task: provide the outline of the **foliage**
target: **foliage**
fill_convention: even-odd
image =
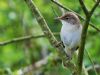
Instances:
[[[10,43],[6,45],[2,46],[0,46],[0,75],[9,74],[15,73],[16,72],[20,69],[31,64],[33,64],[47,56],[48,54],[53,53],[55,58],[56,54],[56,51],[54,47],[51,46],[47,38],[41,37],[43,38],[35,38],[18,42]],[[36,36],[44,34],[43,33],[40,27],[36,21],[36,20],[32,14],[24,1],[25,0],[0,0],[0,43],[5,41],[24,36],[32,35]],[[49,0],[34,0],[37,6],[44,17],[49,26],[53,33],[54,32],[60,32],[61,24],[60,22],[54,20],[54,18],[56,18],[57,17],[53,11],[52,6],[60,17],[61,13],[58,7]],[[96,30],[90,27],[89,27],[87,39],[86,45],[86,49],[89,53],[91,57],[91,58],[95,64],[100,64],[100,42],[100,33],[98,32],[96,32]],[[49,62],[47,65],[40,69],[36,71],[34,71],[34,75],[36,75],[36,73],[41,73],[44,75],[66,75],[66,73],[70,73],[68,70],[63,68],[62,65],[57,63],[55,65],[53,62]],[[84,16],[83,12],[79,4],[78,0],[59,0],[64,6],[68,7],[83,16]],[[92,17],[91,22],[93,22],[94,23],[96,27],[100,28],[100,6],[99,6],[94,13],[94,14]],[[92,9],[91,8],[94,4],[95,3],[94,0],[84,0],[88,9]],[[84,63],[87,67],[88,67],[92,65],[87,56],[85,52]],[[58,40],[60,40],[59,36],[56,36]],[[82,23],[84,22],[82,21],[81,21]],[[91,75],[91,71],[90,74]],[[93,75],[95,75],[94,73]]]

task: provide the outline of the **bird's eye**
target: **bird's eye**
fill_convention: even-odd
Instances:
[[[70,18],[66,17],[67,20]]]

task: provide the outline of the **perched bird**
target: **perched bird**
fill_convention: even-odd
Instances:
[[[68,59],[71,59],[73,54],[75,51],[75,49],[76,51],[79,46],[81,37],[82,28],[82,24],[81,26],[80,21],[77,15],[72,12],[68,12],[66,13],[62,16],[57,18],[61,21],[62,25],[62,26],[60,34],[61,40],[63,43],[65,47],[65,51],[67,55]]]

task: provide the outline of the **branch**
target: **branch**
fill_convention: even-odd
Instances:
[[[61,44],[58,43],[60,42],[58,42],[49,28],[45,20],[41,14],[38,9],[32,1],[33,0],[25,0],[26,3],[30,9],[32,13],[33,15],[34,13],[34,17],[35,16],[38,23],[41,27],[45,35],[48,39],[51,44],[55,47],[57,48],[59,55],[63,61],[64,63],[64,64],[68,65],[66,64],[71,64],[72,66],[73,67],[69,66],[71,67],[65,66],[66,67],[71,68],[72,71],[74,66],[75,67],[74,64],[70,63],[72,62],[67,62],[69,61],[65,58],[67,58],[66,55],[65,51],[63,49],[63,45]],[[57,45],[59,44],[59,46]],[[76,68],[74,68],[74,69],[75,69]]]
[[[24,41],[31,39],[35,39],[43,37],[47,37],[44,35],[40,35],[36,36],[30,35],[29,36],[25,36],[17,38],[16,38],[2,42],[0,42],[0,46],[2,46],[12,43]],[[54,33],[55,36],[59,35],[59,33]]]
[[[98,75],[94,65],[95,65],[92,59],[91,58],[91,57],[88,51],[86,50],[85,50],[90,61],[92,65],[92,67],[96,75]]]
[[[92,15],[98,5],[99,5],[100,1],[100,0],[97,0],[97,1],[94,6],[90,12],[90,15]]]
[[[54,36],[53,35],[46,22],[43,17],[40,13],[38,9],[39,8],[36,8],[35,4],[31,1],[33,0],[25,0],[26,3],[30,9],[32,13],[33,15],[34,13],[34,17],[35,16],[38,23],[41,27],[45,35],[49,40],[51,44],[55,46],[55,44],[59,43],[58,42]],[[60,48],[63,49],[63,47]]]
[[[96,3],[98,0],[92,0]],[[99,6],[100,8],[100,4],[99,2]]]
[[[59,7],[58,7],[62,14],[62,15],[65,14],[65,10],[63,8]],[[55,0],[55,1],[59,3],[59,0]]]
[[[95,64],[94,67],[96,70],[96,71],[100,72],[100,65],[99,64]],[[92,66],[90,66],[86,68],[88,72],[91,71],[93,71],[94,70]]]
[[[97,5],[94,5],[94,7],[91,9],[92,13],[91,12],[88,12],[87,14],[85,14],[86,15],[86,20],[84,24],[83,29],[82,29],[82,34],[81,34],[81,43],[80,43],[79,52],[78,52],[78,75],[81,75],[81,71],[82,71],[82,65],[83,65],[84,46],[85,47],[85,43],[86,41],[85,41],[86,40],[87,30],[88,30],[89,22],[94,11],[99,4],[98,2]],[[83,8],[84,6],[82,8],[83,10],[85,9]],[[81,6],[83,5],[80,3]],[[80,0],[79,0],[80,1]],[[99,1],[100,1],[100,0]],[[86,8],[86,7],[85,7]],[[85,13],[85,12],[84,13]]]
[[[25,36],[16,38],[13,38],[13,39],[1,42],[0,41],[0,46],[3,46],[13,43],[25,41],[32,39],[36,39],[44,37],[47,37],[44,35],[40,35],[36,36],[30,35],[29,36]],[[57,33],[53,33],[53,35],[58,36],[59,34],[59,32],[55,32]],[[95,32],[95,34],[96,34],[96,33]]]
[[[25,75],[25,74],[38,69],[48,64],[48,62],[54,62],[58,62],[57,58],[58,60],[58,57],[53,55],[54,54],[51,54],[46,57],[31,65],[30,65],[18,70],[17,73],[19,75]],[[51,58],[51,59],[50,60],[50,58]],[[48,61],[48,60],[49,60],[50,61]]]
[[[90,19],[89,17],[85,22],[84,26],[83,27],[81,37],[81,41],[78,54],[78,70],[79,74],[77,75],[81,75],[82,68],[83,62],[84,49],[85,45],[85,41],[88,27]]]
[[[52,2],[59,6],[68,11],[74,12],[79,18],[85,21],[86,21],[85,18],[84,18],[80,15],[67,7],[66,7],[59,3],[53,0],[51,0]],[[93,23],[89,22],[90,26],[94,28],[94,30],[95,28],[97,32],[100,32],[100,28],[99,30]]]
[[[88,12],[89,13],[83,1],[84,0],[79,0],[81,6],[86,16],[88,16]]]

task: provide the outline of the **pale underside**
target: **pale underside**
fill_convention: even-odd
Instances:
[[[62,25],[63,23],[60,34],[61,38],[62,41],[65,47],[65,52],[70,55],[71,55],[71,51],[69,51],[77,47],[78,46],[79,46],[81,35],[82,28],[81,24],[79,28],[75,25],[69,25],[71,24],[64,21],[62,21]]]

